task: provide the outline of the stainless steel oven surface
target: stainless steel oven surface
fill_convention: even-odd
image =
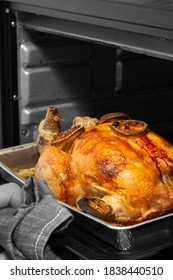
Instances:
[[[0,169],[1,179],[7,181],[12,180],[22,185],[24,181],[13,171],[16,166],[30,166],[37,161],[38,157],[36,143],[39,123],[45,115],[48,106],[57,107],[62,118],[62,130],[69,128],[73,118],[77,115],[84,116],[99,117],[107,113],[119,111],[126,113],[135,119],[139,119],[147,122],[151,129],[163,136],[173,143],[173,118],[172,109],[173,97],[172,93],[173,89],[173,31],[172,24],[173,8],[170,1],[136,0],[111,1],[87,0],[50,1],[38,0],[14,0],[1,2],[1,20],[0,25],[1,39],[1,75],[0,82],[1,86],[0,145],[2,149],[0,153]],[[69,228],[69,235],[64,237],[65,246],[73,251],[79,247],[82,258],[93,258],[93,249],[95,246],[95,258],[105,258],[107,253],[107,257],[118,258],[139,258],[150,256],[163,249],[171,246],[173,237],[172,232],[172,214],[155,220],[155,223],[148,221],[140,226],[120,230],[87,216],[73,208],[70,209],[76,216],[76,223]],[[95,236],[91,231],[87,231],[87,227],[91,228],[95,226]],[[142,237],[141,231],[145,232],[145,243]],[[90,238],[85,247],[82,237],[85,241]],[[76,238],[78,234],[82,236],[80,241]],[[105,243],[105,235],[110,236]],[[80,225],[87,224],[86,228]]]

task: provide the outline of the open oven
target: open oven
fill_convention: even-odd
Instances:
[[[173,8],[169,1],[161,1],[145,0],[141,1],[131,0],[118,1],[114,0],[71,0],[67,1],[61,0],[38,1],[28,0],[16,0],[12,1],[1,1],[1,98],[1,110],[0,121],[1,137],[0,142],[1,148],[5,148],[36,142],[38,125],[43,118],[48,106],[55,106],[65,120],[62,124],[62,130],[70,127],[72,119],[77,115],[98,117],[109,112],[121,111],[127,113],[135,119],[141,119],[148,123],[151,129],[173,142],[173,115],[172,111],[173,97],[173,26],[172,22]],[[140,247],[134,250],[120,251],[100,239],[93,236],[75,225],[71,225],[64,238],[64,245],[67,252],[67,257],[90,259],[129,259],[152,258],[171,258],[171,247],[158,246],[148,248]]]

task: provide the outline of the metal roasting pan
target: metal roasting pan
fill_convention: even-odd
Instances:
[[[136,250],[146,248],[153,248],[153,250],[156,248],[163,249],[168,247],[173,244],[173,213],[167,214],[160,217],[151,219],[132,226],[121,227],[108,223],[90,215],[80,211],[78,209],[60,201],[59,202],[63,205],[74,215],[74,224],[83,229],[87,232],[91,233],[95,236],[119,250]],[[37,161],[39,156],[36,143],[30,143],[0,150],[0,174],[1,178],[8,182],[16,182],[21,186],[24,184],[25,180],[17,175],[13,170],[16,168],[27,168],[34,167]]]

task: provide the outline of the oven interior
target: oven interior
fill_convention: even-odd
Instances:
[[[38,17],[37,21],[29,22],[30,14],[21,12],[17,12],[11,28],[16,30],[17,43],[16,50],[17,56],[16,69],[18,74],[17,81],[17,93],[13,94],[14,103],[16,101],[18,109],[19,144],[29,143],[36,140],[38,123],[44,118],[46,110],[48,106],[53,106],[57,107],[63,120],[61,123],[62,130],[69,128],[74,117],[78,115],[83,116],[101,117],[103,114],[120,111],[128,114],[134,119],[142,120],[148,123],[149,127],[172,142],[173,140],[172,114],[173,88],[173,81],[172,77],[173,69],[173,62],[167,59],[159,58],[149,52],[146,54],[134,52],[121,48],[115,44],[96,41],[84,36],[77,36],[74,34],[58,32],[58,23],[53,25],[44,27],[44,21]]]

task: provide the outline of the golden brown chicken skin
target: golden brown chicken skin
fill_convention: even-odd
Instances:
[[[61,150],[58,146],[47,145],[41,154],[37,165],[35,175],[37,180],[45,179],[57,198],[71,205],[76,205],[82,210],[103,219],[123,225],[127,225],[140,222],[148,218],[156,217],[173,210],[173,180],[172,176],[173,148],[171,144],[158,135],[147,129],[141,133],[125,135],[116,130],[112,129],[112,122],[108,122],[99,124],[85,128],[73,141],[69,149],[65,151],[61,144]]]
[[[149,217],[153,217],[168,211],[173,208],[173,188],[170,171],[169,169],[167,176],[171,179],[165,183],[162,177],[156,161],[154,161],[148,152],[149,146],[141,148],[142,145],[138,144],[135,138],[125,137],[118,135],[111,130],[109,124],[102,124],[88,130],[75,141],[68,157],[70,172],[77,178],[85,192],[88,196],[94,196],[99,197],[112,207],[113,211],[113,215],[112,219],[123,223],[127,223],[133,221],[141,221]],[[140,143],[144,144],[144,138],[152,142],[151,132],[138,139]],[[154,139],[160,140],[160,137],[154,135]],[[149,135],[151,140],[147,139]]]

